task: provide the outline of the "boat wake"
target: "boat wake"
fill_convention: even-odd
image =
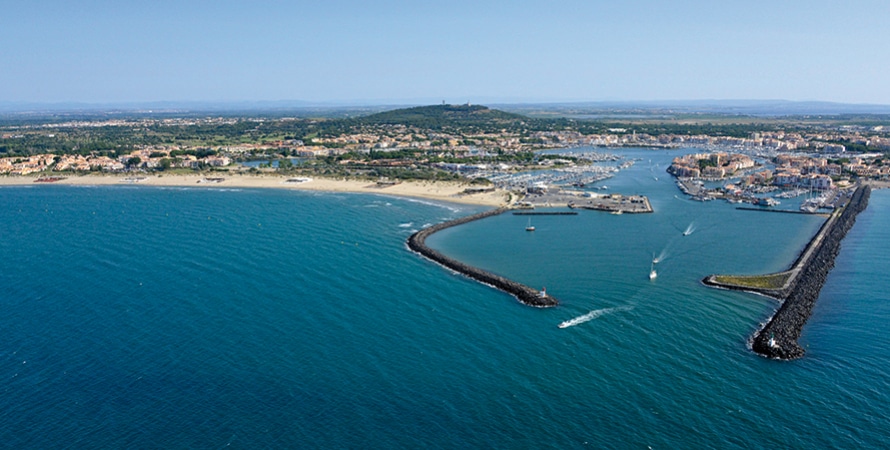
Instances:
[[[578,325],[595,319],[601,316],[612,313],[632,310],[634,307],[630,305],[625,306],[599,309],[591,311],[588,313],[563,322],[558,325],[559,328],[566,328]]]
[[[392,197],[404,201],[422,204],[446,209],[456,214],[462,212],[462,208],[452,206],[448,204],[434,202],[415,198],[403,197]]]
[[[653,264],[657,264],[663,261],[668,257],[667,250],[668,249],[664,249],[656,256],[653,255],[653,259],[652,262]]]

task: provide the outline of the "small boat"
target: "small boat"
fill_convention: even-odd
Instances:
[[[526,228],[525,229],[526,231],[531,232],[535,231],[535,227],[531,225],[530,221],[531,219],[529,218],[528,224]]]
[[[616,215],[620,215],[623,214],[622,210],[614,210],[616,211],[612,211],[610,214]]]
[[[657,276],[657,273],[654,267],[654,264],[653,264],[650,270],[649,277],[650,280],[654,280]]]
[[[813,214],[817,212],[818,208],[814,206],[801,206],[799,211],[803,212]]]

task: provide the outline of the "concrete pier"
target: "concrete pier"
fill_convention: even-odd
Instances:
[[[854,223],[857,215],[867,207],[870,191],[870,186],[860,186],[854,193],[846,207],[839,211],[835,211],[813,238],[789,270],[782,273],[789,275],[783,286],[770,289],[760,289],[717,282],[714,275],[704,278],[703,283],[714,287],[755,292],[782,300],[782,304],[773,317],[752,337],[752,349],[757,353],[767,357],[786,360],[800,358],[805,352],[798,342],[802,329],[810,316],[815,303],[839,252],[841,242]]]
[[[565,206],[575,209],[585,209],[610,212],[616,212],[632,214],[637,213],[649,213],[653,212],[651,204],[646,196],[640,195],[632,195],[626,196],[619,193],[598,194],[594,193],[586,193],[578,191],[559,190],[551,192],[531,194],[525,197],[522,203],[534,207],[554,207]]]
[[[608,194],[600,197],[585,198],[569,203],[568,207],[573,208],[603,211],[614,213],[629,214],[650,213],[654,212],[647,197],[638,195],[626,196],[619,194]]]
[[[514,296],[523,304],[535,307],[551,307],[559,304],[556,299],[542,292],[492,273],[468,265],[448,257],[429,247],[425,244],[425,239],[434,233],[447,228],[503,213],[509,209],[500,208],[430,226],[411,235],[408,239],[407,244],[410,249],[448,268],[480,282],[494,287]]]
[[[829,214],[817,212],[810,212],[790,210],[778,209],[771,209],[756,207],[738,207],[735,209],[740,210],[776,213],[795,214],[827,216]]]

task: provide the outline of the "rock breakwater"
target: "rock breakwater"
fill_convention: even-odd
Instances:
[[[426,238],[435,233],[444,229],[500,214],[508,210],[507,208],[500,208],[430,226],[411,235],[408,239],[407,244],[410,249],[448,268],[480,282],[494,287],[515,296],[521,303],[536,307],[550,307],[555,306],[559,303],[555,298],[529,287],[500,276],[478,268],[470,266],[447,256],[429,247],[425,243]]]
[[[828,229],[824,230],[824,235],[813,250],[812,254],[803,262],[800,271],[781,306],[772,318],[752,339],[752,349],[759,354],[772,358],[783,359],[793,359],[801,357],[806,351],[797,343],[803,327],[810,316],[815,303],[839,252],[841,241],[854,224],[857,215],[867,207],[870,191],[870,186],[861,186],[854,193],[848,204]]]

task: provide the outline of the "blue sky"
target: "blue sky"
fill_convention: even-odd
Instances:
[[[778,99],[890,104],[890,2],[861,0],[627,1],[363,1],[342,0],[314,1],[60,1],[38,0],[5,4],[0,17],[0,102],[272,101],[277,100],[347,103],[429,102],[622,101],[726,99]]]

